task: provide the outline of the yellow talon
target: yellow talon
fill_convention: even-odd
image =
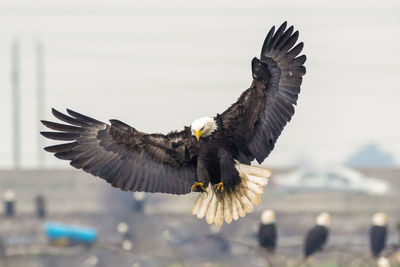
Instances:
[[[199,182],[197,182],[193,184],[192,187],[192,191],[197,192],[205,192],[206,190],[206,188],[205,188],[203,183]]]
[[[221,182],[219,183],[214,185],[216,191],[221,192],[225,189],[224,188],[223,182]]]

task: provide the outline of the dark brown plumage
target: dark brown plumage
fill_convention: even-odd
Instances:
[[[277,240],[277,232],[276,225],[275,223],[271,223],[267,224],[260,223],[259,227],[258,236],[258,241],[260,246],[264,248],[270,253],[274,253],[275,251]]]
[[[322,250],[326,243],[328,238],[329,231],[327,227],[319,225],[315,225],[314,227],[310,229],[306,236],[304,247],[304,254],[305,258],[307,258],[318,251]]]
[[[387,234],[387,225],[383,226],[373,225],[370,229],[370,244],[371,250],[373,257],[378,258],[381,254],[384,249],[386,244]]]
[[[303,43],[294,46],[298,38],[298,31],[294,32],[293,25],[287,29],[285,21],[276,32],[274,26],[269,32],[263,45],[260,59],[254,58],[252,62],[253,83],[230,108],[214,118],[218,127],[210,136],[196,140],[188,126],[181,131],[167,134],[149,134],[141,132],[130,126],[117,120],[112,120],[107,124],[67,109],[68,116],[52,109],[53,115],[66,124],[42,121],[45,126],[57,132],[42,132],[41,134],[50,139],[67,141],[67,143],[46,147],[45,150],[52,153],[58,158],[69,161],[72,166],[104,179],[113,186],[123,190],[183,194],[189,193],[193,184],[201,180],[205,185],[223,182],[226,190],[232,190],[241,182],[233,160],[248,164],[255,159],[260,163],[269,155],[284,127],[294,113],[294,104],[296,104],[303,76],[307,70],[303,65],[306,59],[304,55],[298,56],[303,47]]]

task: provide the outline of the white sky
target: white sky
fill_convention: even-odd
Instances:
[[[400,2],[396,1],[253,1],[207,0],[203,1],[169,0],[136,1],[96,0],[44,0],[40,1],[2,0],[0,4],[0,110],[4,122],[0,135],[0,168],[12,167],[12,154],[10,62],[10,46],[14,37],[21,40],[22,74],[22,166],[36,167],[38,149],[34,57],[34,45],[37,39],[43,41],[46,53],[46,118],[50,119],[50,106],[63,109],[67,107],[102,120],[117,118],[141,130],[165,132],[188,125],[196,118],[221,112],[234,102],[241,92],[250,85],[251,77],[250,60],[259,54],[263,40],[269,28],[286,20],[300,31],[300,40],[305,42],[304,52],[308,58],[306,65],[307,69],[294,118],[284,131],[266,164],[272,166],[288,165],[300,161],[323,163],[341,163],[363,144],[375,142],[395,156],[400,163],[400,142],[399,110],[400,90],[399,82],[400,42]],[[46,166],[68,166],[47,154]]]

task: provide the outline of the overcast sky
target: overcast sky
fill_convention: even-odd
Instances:
[[[127,1],[117,0],[40,0],[1,0],[0,5],[0,110],[2,117],[0,168],[12,167],[12,141],[10,63],[10,50],[12,39],[17,38],[21,41],[22,147],[22,166],[37,167],[38,142],[38,118],[36,112],[36,102],[34,47],[36,41],[41,40],[45,46],[46,78],[46,119],[51,118],[50,107],[61,109],[69,108],[105,121],[112,118],[119,119],[143,131],[164,133],[190,124],[196,118],[223,112],[251,83],[251,59],[259,54],[262,43],[269,28],[286,20],[300,31],[300,40],[305,43],[304,52],[307,56],[307,71],[293,121],[284,130],[274,150],[265,163],[269,166],[284,166],[299,162],[340,163],[364,145],[374,141],[396,157],[396,164],[400,163],[400,138],[399,113],[400,87],[399,83],[400,61],[400,1],[319,1],[256,1],[206,0],[201,1],[175,0]],[[46,167],[62,167],[68,164],[54,159],[50,154],[46,156]]]

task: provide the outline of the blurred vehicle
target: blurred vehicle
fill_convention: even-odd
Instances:
[[[275,176],[274,183],[279,190],[292,191],[290,192],[301,191],[324,191],[358,193],[363,193],[377,195],[381,195],[386,194],[389,190],[389,186],[387,182],[370,177],[365,176],[359,172],[345,167],[339,166],[341,167],[319,168],[303,168],[286,174]]]
[[[45,228],[45,232],[48,238],[52,244],[60,246],[65,246],[79,244],[93,244],[97,238],[97,234],[95,230],[91,228],[79,226],[57,223],[46,223],[44,227]]]

